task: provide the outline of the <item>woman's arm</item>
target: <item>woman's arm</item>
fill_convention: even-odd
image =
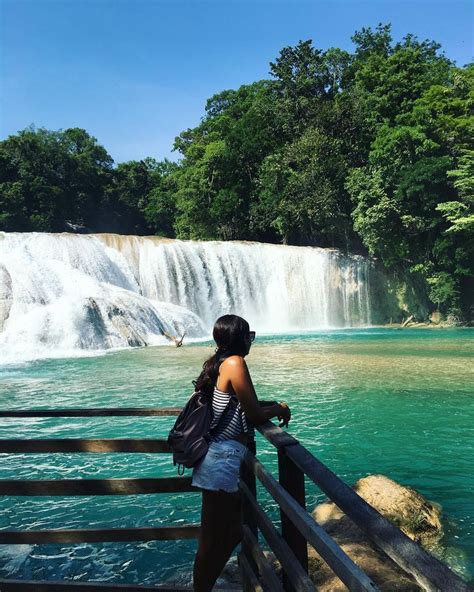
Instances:
[[[245,360],[239,356],[232,356],[225,361],[225,373],[230,382],[235,393],[241,404],[241,407],[252,424],[258,425],[274,417],[278,417],[282,422],[281,426],[288,425],[291,415],[289,407],[283,402],[273,405],[261,407],[258,400]]]

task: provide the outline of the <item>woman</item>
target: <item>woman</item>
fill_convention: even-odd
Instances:
[[[198,466],[194,468],[192,484],[202,490],[201,527],[198,548],[194,563],[193,580],[195,592],[209,592],[223,569],[234,549],[241,539],[241,502],[238,484],[240,464],[247,449],[246,445],[254,435],[253,425],[258,425],[276,416],[281,422],[280,426],[287,426],[291,416],[289,406],[283,402],[262,407],[260,405],[244,358],[249,352],[255,333],[249,330],[249,324],[241,317],[229,314],[219,318],[214,325],[213,336],[217,346],[215,353],[204,363],[202,372],[195,382],[195,390],[206,392],[213,396],[213,420],[211,424],[211,438],[208,452]],[[239,402],[223,415],[224,410],[233,394]]]

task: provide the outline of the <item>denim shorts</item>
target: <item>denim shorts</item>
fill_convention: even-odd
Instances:
[[[217,491],[222,490],[229,492],[238,492],[239,471],[241,463],[247,449],[246,446],[237,440],[229,439],[210,443],[208,450],[202,461],[193,469],[192,480],[192,485],[204,489]]]

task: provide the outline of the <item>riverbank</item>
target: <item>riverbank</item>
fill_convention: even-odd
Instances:
[[[459,324],[446,321],[443,321],[436,323],[432,321],[411,321],[405,324],[401,323],[390,323],[379,325],[372,325],[372,328],[397,329],[415,328],[440,329],[455,329],[474,328],[474,326],[470,324]]]

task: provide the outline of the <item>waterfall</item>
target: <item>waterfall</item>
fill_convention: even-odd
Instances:
[[[131,346],[169,343],[164,334],[179,336],[186,331],[186,340],[209,337],[215,319],[226,312],[244,316],[256,331],[268,333],[365,326],[371,325],[370,280],[371,261],[360,256],[347,256],[335,249],[284,246],[250,242],[184,241],[159,238],[103,234],[87,235],[40,233],[0,233],[0,359],[29,359],[37,357],[63,356]]]

